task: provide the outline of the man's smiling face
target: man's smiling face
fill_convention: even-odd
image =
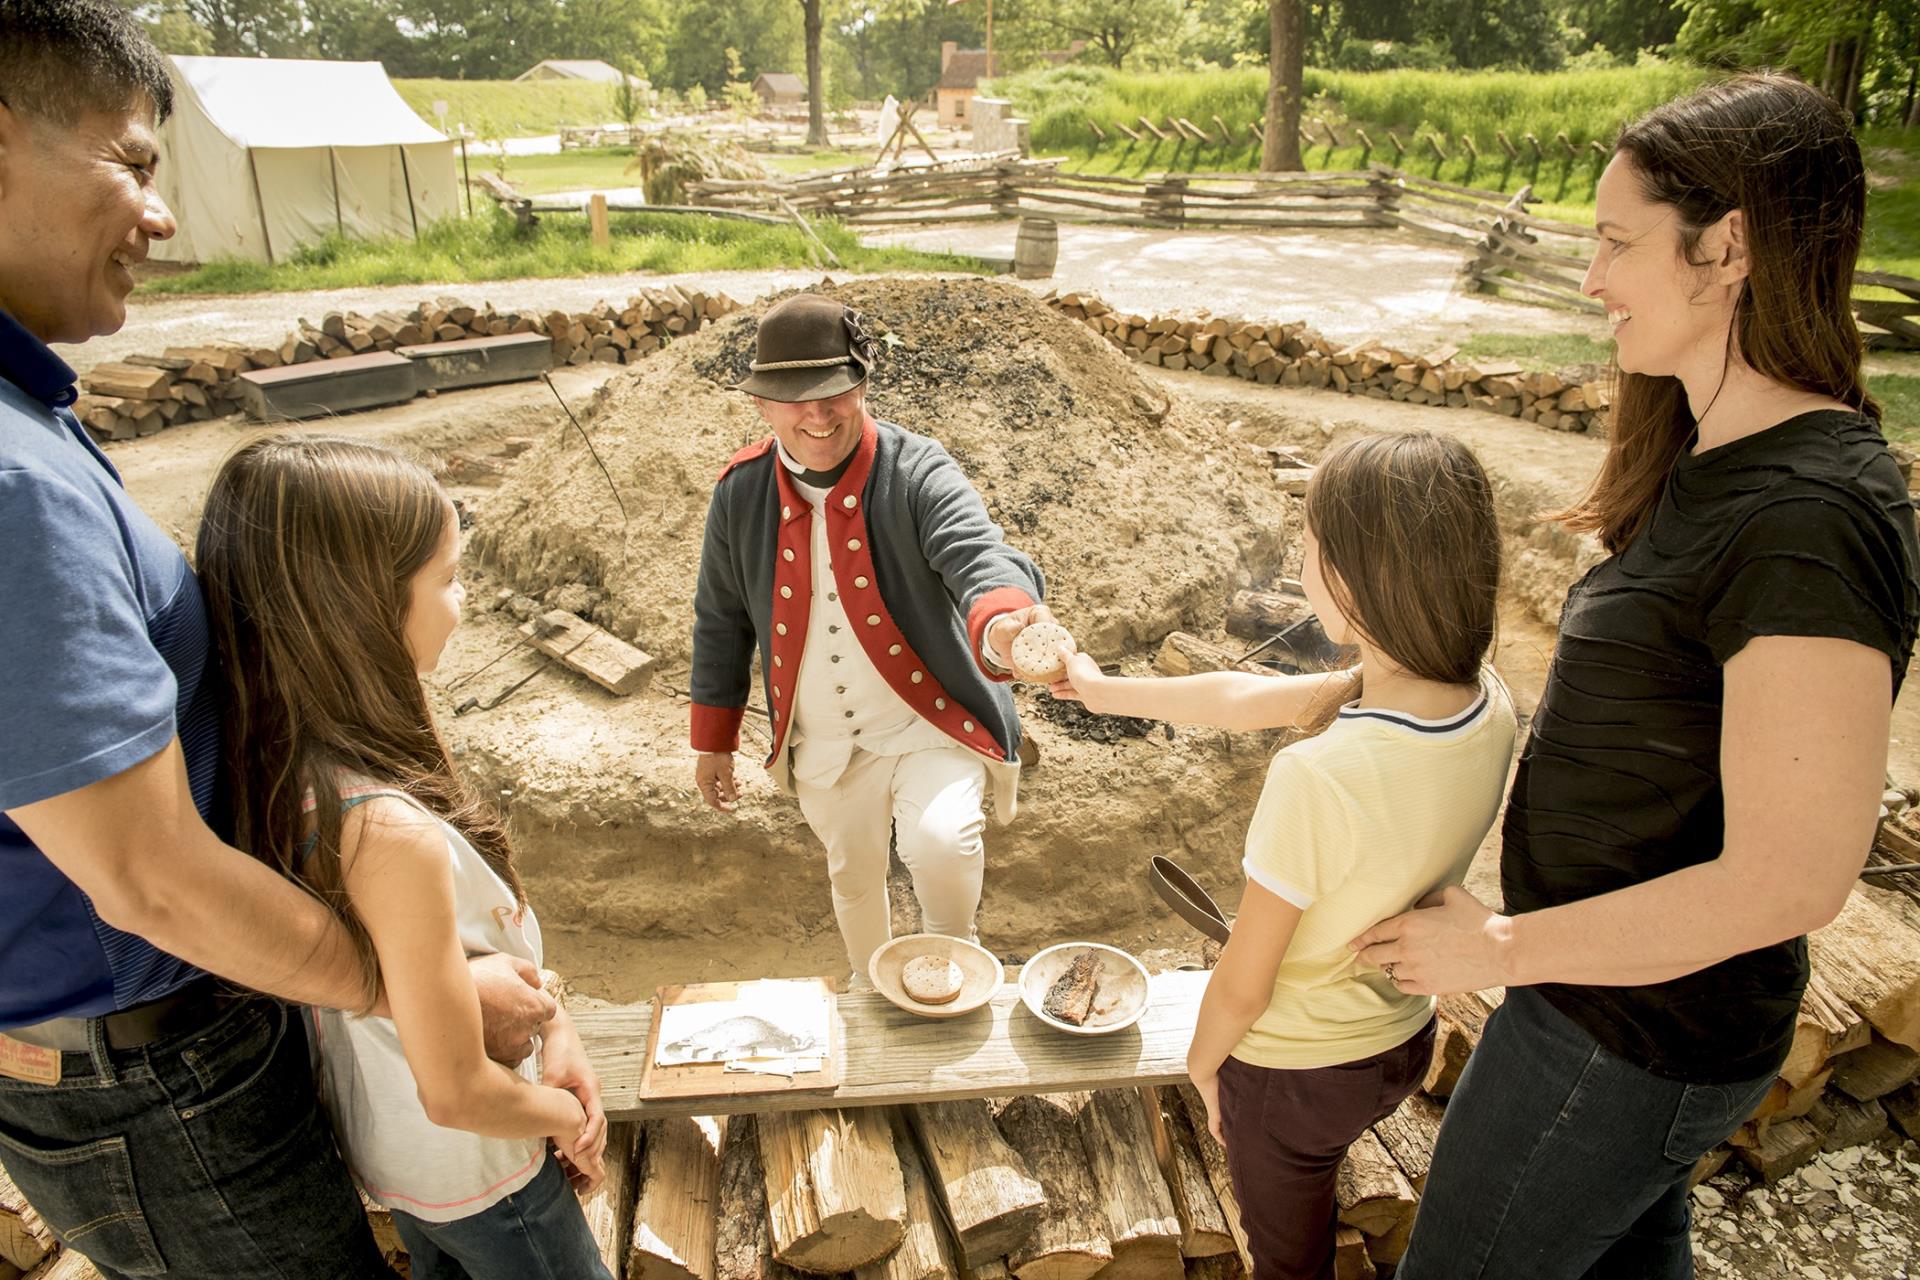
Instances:
[[[87,111],[71,124],[25,114],[0,105],[0,305],[33,334],[46,342],[78,343],[117,331],[125,321],[127,297],[133,287],[132,267],[146,258],[151,240],[170,238],[177,224],[155,186],[158,151],[152,103],[142,94],[122,113]]]
[[[864,403],[865,387],[864,382],[837,396],[791,404],[755,396],[760,412],[789,456],[811,471],[828,472],[845,460],[857,447],[865,417]]]

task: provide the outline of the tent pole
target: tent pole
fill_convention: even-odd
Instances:
[[[254,149],[250,147],[248,151],[249,165],[252,176],[261,231],[269,265],[274,265],[274,258],[258,173]]]
[[[414,241],[418,241],[418,232],[417,213],[414,206],[414,199],[411,187],[410,173],[405,152],[404,145],[398,147],[406,188],[410,218],[412,225]]]
[[[333,189],[333,199],[335,207],[337,231],[344,236],[344,228],[342,219],[338,179],[337,158],[334,147],[328,147]]]

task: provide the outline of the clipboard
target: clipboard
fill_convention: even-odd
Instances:
[[[659,988],[654,1000],[639,1088],[641,1100],[696,1098],[728,1098],[771,1094],[829,1092],[838,1088],[844,1075],[844,1031],[832,981],[818,977],[801,979],[776,979],[671,985]],[[659,1065],[662,1029],[669,1008],[740,1001],[751,989],[772,990],[787,987],[796,995],[817,996],[825,1001],[827,1038],[821,1068],[788,1076],[756,1071],[728,1071],[723,1060]]]

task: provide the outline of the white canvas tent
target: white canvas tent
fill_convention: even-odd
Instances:
[[[153,258],[205,262],[222,256],[272,262],[335,230],[359,237],[415,236],[419,226],[459,211],[454,144],[408,109],[377,62],[175,56],[171,60],[176,91],[174,113],[161,131],[160,190],[179,222],[173,239],[152,244]]]

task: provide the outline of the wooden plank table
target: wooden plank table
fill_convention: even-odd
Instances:
[[[845,1063],[842,1085],[834,1091],[776,1093],[733,1098],[645,1100],[638,1093],[653,1005],[577,1011],[573,1017],[600,1078],[607,1116],[615,1121],[737,1112],[873,1106],[969,1098],[1168,1084],[1186,1080],[1186,1054],[1209,974],[1178,970],[1149,977],[1149,1007],[1135,1026],[1107,1036],[1079,1037],[1048,1028],[1024,1008],[1015,983],[1006,983],[985,1007],[954,1019],[925,1019],[897,1008],[873,991],[842,995],[837,1003],[843,1023]]]

